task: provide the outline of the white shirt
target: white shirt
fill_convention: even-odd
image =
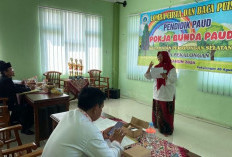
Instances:
[[[170,70],[167,76],[166,82],[166,86],[162,85],[158,91],[157,88],[157,79],[154,79],[154,84],[153,89],[154,87],[153,94],[153,99],[161,101],[173,101],[173,99],[175,95],[176,91],[175,82],[176,84],[177,78],[176,69],[174,68]],[[151,73],[149,72],[147,73],[144,74],[144,75],[147,79],[151,80],[152,78]]]
[[[121,156],[121,152],[122,150],[121,145],[116,141],[111,142],[113,143],[108,143],[104,141],[102,133],[98,129],[93,123],[90,118],[86,114],[86,113],[80,110],[76,109],[68,112],[61,120],[49,138],[44,148],[43,152],[42,157],[83,157],[87,156],[94,157],[117,157]]]

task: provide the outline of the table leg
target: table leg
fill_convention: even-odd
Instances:
[[[34,107],[34,117],[35,131],[35,141],[37,146],[39,147],[40,146],[39,133],[39,123],[38,112],[38,108],[36,104]]]
[[[64,92],[66,92],[69,96],[69,93],[68,82],[66,81],[64,81]]]
[[[70,105],[69,101],[65,104],[66,106],[66,111],[69,111],[69,107]]]

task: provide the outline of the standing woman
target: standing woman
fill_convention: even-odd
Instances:
[[[167,135],[172,135],[174,128],[174,121],[175,101],[175,90],[176,92],[175,84],[177,80],[177,76],[175,67],[172,65],[171,60],[167,51],[159,51],[157,55],[158,60],[159,64],[155,66],[157,68],[162,66],[165,72],[166,73],[162,73],[162,78],[160,78],[154,79],[153,100],[152,116],[152,120],[155,128],[158,128],[160,132],[166,136]],[[150,71],[153,65],[153,62],[151,62],[144,76],[148,79],[152,79],[151,73]]]

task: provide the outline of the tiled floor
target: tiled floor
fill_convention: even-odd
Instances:
[[[227,157],[232,156],[232,130],[225,128],[196,119],[197,118],[190,117],[176,113],[175,116],[175,128],[174,132],[172,136],[166,137],[158,133],[156,135],[177,145],[184,147],[193,152],[201,156],[206,157]],[[129,122],[132,116],[139,118],[146,121],[151,121],[151,106],[146,105],[137,101],[126,98],[119,99],[110,99],[105,101],[105,107],[103,108],[103,112],[119,118],[125,120],[123,121]],[[26,143],[34,141],[34,136],[27,136],[23,135],[21,136],[23,143]],[[73,100],[70,105],[70,109],[75,109],[76,107],[77,101]],[[45,141],[41,143],[42,148],[46,141]]]
[[[175,144],[186,148],[192,152],[204,157],[227,157],[232,156],[232,130],[230,129],[224,128],[217,125],[211,124],[207,122],[204,122],[195,118],[183,115],[176,113],[174,123],[175,128],[174,132],[172,136],[166,137],[157,132],[157,136],[167,140]],[[124,98],[114,100],[112,99],[105,101],[105,106],[102,111],[111,115],[122,119],[129,123],[132,116],[139,118],[146,121],[151,121],[151,106],[146,105],[137,101],[125,98]]]

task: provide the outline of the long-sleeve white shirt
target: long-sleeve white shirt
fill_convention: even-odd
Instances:
[[[87,156],[92,157],[117,157],[121,156],[122,147],[116,140],[111,143],[107,143],[103,138],[102,134],[99,130],[93,123],[89,117],[84,114],[84,113],[77,109],[78,110],[73,110],[68,112],[61,120],[51,135],[47,142],[43,151],[42,157],[83,157]]]
[[[166,86],[162,85],[158,91],[157,88],[157,79],[154,79],[153,94],[153,99],[155,99],[161,101],[173,101],[174,95],[175,97],[176,89],[175,84],[177,80],[177,78],[176,69],[174,68],[170,70],[167,76],[166,82]],[[146,72],[144,76],[148,79],[151,80],[152,78],[151,74],[149,71],[147,74]]]

